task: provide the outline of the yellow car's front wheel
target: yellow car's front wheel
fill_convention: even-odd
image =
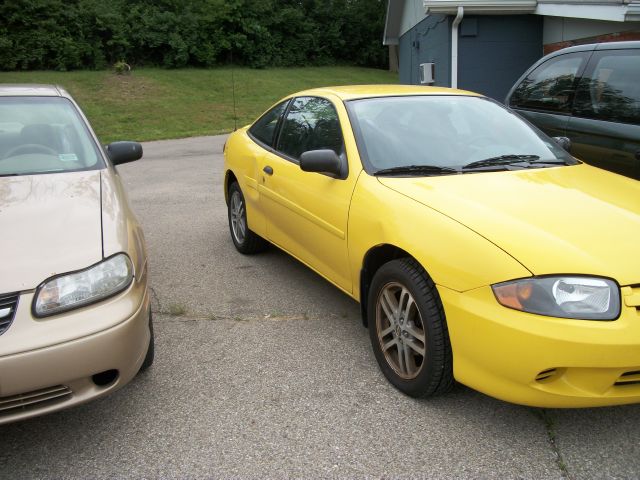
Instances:
[[[444,311],[435,286],[425,270],[413,259],[405,258],[388,262],[379,269],[374,276],[368,297],[369,327],[371,341],[375,356],[383,373],[394,386],[408,395],[415,397],[423,397],[437,395],[448,391],[453,383],[451,350]]]

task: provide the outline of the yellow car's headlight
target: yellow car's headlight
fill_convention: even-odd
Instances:
[[[568,276],[550,276],[548,277],[535,277],[500,283],[492,286],[494,294],[499,303],[507,307],[530,313],[554,317],[591,320],[614,320],[620,315],[620,288],[613,280],[596,277]]]
[[[128,287],[133,279],[133,267],[130,259],[126,254],[120,253],[84,270],[55,277],[44,282],[38,287],[33,304],[33,314],[37,317],[44,317],[90,304],[99,301],[116,294]]]

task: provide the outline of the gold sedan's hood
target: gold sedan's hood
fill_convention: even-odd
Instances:
[[[431,177],[398,178],[394,177],[379,177],[380,182],[388,187],[446,215],[470,228],[503,249],[536,275],[569,273],[598,275],[615,278],[621,285],[640,284],[640,182],[585,165],[576,166]]]
[[[46,279],[54,275],[84,268],[102,260],[101,206],[100,189],[100,171],[79,172],[0,177],[0,294],[33,289]]]

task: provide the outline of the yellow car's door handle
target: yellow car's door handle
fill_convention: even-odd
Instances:
[[[269,175],[273,175],[273,168],[269,166],[265,166],[262,171]]]

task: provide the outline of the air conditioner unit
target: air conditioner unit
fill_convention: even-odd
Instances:
[[[425,84],[432,85],[435,81],[435,63],[423,63],[419,65],[420,83]]]

